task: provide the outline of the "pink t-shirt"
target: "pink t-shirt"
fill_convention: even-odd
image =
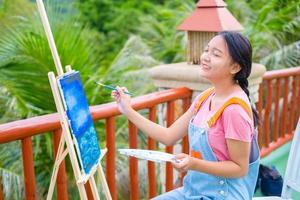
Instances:
[[[231,139],[238,140],[246,142],[251,142],[253,132],[254,132],[253,120],[250,117],[246,111],[241,105],[237,104],[232,104],[225,108],[222,114],[213,126],[209,128],[208,133],[208,140],[211,147],[216,156],[219,161],[230,160],[229,152],[226,143],[226,139]],[[213,92],[202,104],[200,108],[193,121],[194,124],[201,127],[207,127],[206,122],[217,112],[220,107],[216,108],[209,109],[209,105],[212,97],[214,94]],[[245,101],[250,108],[250,103],[247,96],[243,91],[239,91],[232,94],[228,99],[224,100],[224,103],[232,97],[236,97],[240,98]],[[192,105],[194,109],[194,107],[199,98],[200,94],[195,100]]]

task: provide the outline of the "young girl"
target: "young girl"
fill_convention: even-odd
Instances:
[[[171,191],[155,198],[156,200],[167,199],[194,199],[209,200],[213,199],[244,200],[248,200],[252,199],[258,174],[259,156],[259,150],[257,144],[255,130],[258,124],[258,116],[256,110],[251,106],[249,97],[248,84],[248,78],[251,72],[252,56],[252,49],[248,39],[236,32],[221,32],[210,41],[201,56],[201,63],[199,67],[199,75],[209,80],[212,84],[213,88],[206,90],[197,97],[189,109],[175,122],[170,127],[166,128],[152,122],[145,118],[130,107],[130,97],[123,92],[127,89],[118,87],[117,90],[112,92],[112,97],[116,100],[119,110],[132,122],[148,136],[166,145],[172,145],[178,140],[185,136],[188,131],[190,151],[189,155],[182,153],[175,156],[181,162],[172,164],[180,172],[188,171],[183,182],[183,187]]]

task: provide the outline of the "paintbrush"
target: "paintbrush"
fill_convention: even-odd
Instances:
[[[117,90],[116,87],[110,85],[106,85],[100,82],[94,81],[95,83],[102,86],[106,89],[113,90]],[[124,92],[125,94],[129,94],[127,95],[133,96],[133,94],[129,92],[125,91]]]

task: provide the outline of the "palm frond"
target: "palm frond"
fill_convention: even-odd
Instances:
[[[261,58],[261,63],[268,67],[266,68],[279,69],[284,68],[286,65],[286,67],[290,67],[299,66],[300,64],[300,41],[298,41],[291,44],[284,46],[280,49],[274,52],[262,59]]]
[[[20,175],[16,174],[13,172],[3,168],[0,168],[0,179],[3,186],[3,190],[4,198],[5,200],[22,199],[24,198],[24,190],[22,177]]]
[[[7,92],[15,99],[15,106],[22,117],[52,112],[56,110],[54,104],[47,76],[47,72],[55,70],[54,65],[42,25],[38,14],[35,9],[32,15],[25,15],[14,19],[14,24],[7,23],[1,25],[0,34],[0,73],[1,87],[6,88]],[[82,71],[83,80],[97,68],[99,60],[97,56],[93,54],[96,50],[95,46],[92,45],[98,42],[91,42],[92,38],[89,36],[89,32],[86,27],[80,24],[76,16],[72,11],[72,7],[61,7],[57,4],[46,4],[47,10],[61,60],[63,66],[70,65],[75,69]],[[29,8],[31,9],[32,3],[27,2]]]

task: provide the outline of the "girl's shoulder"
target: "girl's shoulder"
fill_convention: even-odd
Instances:
[[[243,92],[238,92],[231,96],[225,104],[229,104],[224,108],[222,115],[223,120],[229,119],[232,119],[237,123],[247,122],[248,123],[252,126],[253,126],[253,115],[250,101],[247,95],[247,94],[242,91]]]
[[[214,90],[213,86],[212,88],[209,88],[202,92],[194,98],[194,100],[192,104],[192,106],[196,111],[199,110],[199,109],[203,103],[207,100],[210,95],[213,94]]]
[[[250,114],[251,114],[251,104],[249,99],[247,95],[244,91],[237,91],[233,93],[226,99],[225,104],[226,108],[224,109],[233,112],[234,112],[234,108],[239,108],[244,110]],[[227,103],[228,106],[226,106]]]

